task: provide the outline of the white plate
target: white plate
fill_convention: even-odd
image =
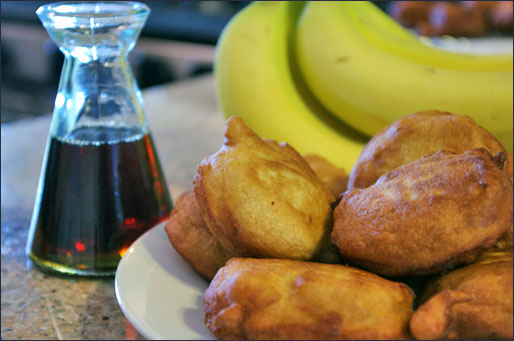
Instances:
[[[513,37],[492,37],[472,38],[458,37],[444,36],[442,37],[435,37],[429,38],[425,37],[421,37],[421,40],[427,44],[446,50],[457,52],[475,54],[488,54],[511,53],[513,52]]]
[[[163,222],[147,232],[132,244],[120,262],[116,272],[115,283],[116,297],[123,313],[138,332],[148,339],[185,339],[189,340],[208,339],[218,339],[203,325],[203,294],[209,283],[199,276],[181,257],[172,247],[164,230]]]

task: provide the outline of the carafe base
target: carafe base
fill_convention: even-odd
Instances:
[[[118,262],[111,267],[106,267],[103,269],[93,269],[89,268],[81,269],[78,267],[72,267],[49,261],[41,258],[30,252],[29,257],[33,265],[39,270],[45,273],[53,275],[59,275],[67,277],[88,277],[92,278],[103,277],[101,278],[110,277],[114,277]]]

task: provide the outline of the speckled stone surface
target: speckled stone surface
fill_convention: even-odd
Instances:
[[[1,339],[124,339],[131,340],[144,338],[130,324],[122,313],[116,300],[114,288],[114,279],[94,280],[61,278],[44,274],[32,267],[25,254],[25,248],[30,220],[50,122],[50,115],[4,124],[1,130]],[[183,191],[192,189],[192,178],[196,171],[196,166],[203,157],[217,151],[223,140],[224,118],[218,113],[212,75],[163,87],[155,87],[144,92],[145,106],[152,133],[172,198],[176,198]]]

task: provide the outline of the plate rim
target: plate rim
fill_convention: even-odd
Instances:
[[[125,255],[130,255],[135,247],[152,232],[157,233],[153,230],[156,230],[160,228],[164,228],[165,221],[153,227],[147,231],[136,240],[127,250],[125,254],[120,261],[116,270],[114,281],[115,287],[115,295],[119,306],[125,316],[136,330],[144,337],[147,339],[160,339],[160,335],[152,335],[151,333],[147,333],[147,330],[151,330],[151,328],[145,328],[139,320],[125,305],[122,300],[120,291],[119,286],[119,270],[121,265],[124,264],[129,257],[125,257]]]
[[[209,285],[208,281],[201,277],[175,249],[169,241],[165,228],[166,220],[156,225],[138,238],[129,248],[121,260],[116,270],[115,281],[115,295],[122,312],[135,329],[146,339],[151,339],[215,340],[219,339],[204,324],[202,316],[197,316],[200,310],[203,311],[203,305],[197,301]],[[162,305],[163,299],[154,300],[152,293],[168,296],[168,291],[171,287],[176,294],[171,294],[170,299],[178,301],[170,305]],[[191,310],[198,311],[193,315],[189,314],[183,315],[183,310]],[[171,321],[167,316],[164,322],[161,317],[170,315]],[[140,312],[141,304],[145,306],[144,311]],[[149,307],[148,302],[154,302]],[[188,300],[195,300],[194,304]],[[138,293],[135,297],[133,292]]]

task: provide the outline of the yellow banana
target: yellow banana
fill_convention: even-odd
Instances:
[[[389,123],[416,111],[438,109],[471,116],[481,125],[495,135],[508,149],[512,151],[513,95],[512,53],[507,59],[511,62],[504,62],[500,68],[490,61],[490,56],[476,56],[467,65],[458,66],[456,60],[459,55],[429,47],[421,51],[434,54],[424,58],[414,50],[415,42],[405,42],[408,38],[392,38],[394,30],[390,26],[384,36],[385,42],[379,42],[378,21],[376,17],[367,24],[362,9],[358,10],[353,2],[329,2],[317,1],[307,4],[299,20],[297,30],[297,57],[302,74],[308,86],[323,105],[339,118],[364,133],[372,135]],[[403,56],[400,41],[407,47]],[[476,69],[471,68],[476,62]],[[386,47],[387,43],[393,47]]]
[[[365,143],[365,138],[332,117],[312,99],[299,81],[290,57],[295,23],[304,4],[295,2],[255,2],[249,5],[234,17],[223,31],[217,46],[215,62],[215,73],[217,96],[221,110],[226,117],[239,116],[262,137],[286,142],[302,153],[317,153],[336,165],[349,171],[358,157]]]
[[[463,71],[512,71],[513,65],[513,57],[512,53],[485,54],[479,54],[461,53],[440,49],[430,45],[427,39],[423,40],[408,31],[386,14],[376,7],[373,3],[365,1],[357,1],[341,5],[352,15],[353,21],[361,33],[365,35],[367,40],[379,48],[383,49],[391,54],[395,54],[403,58],[408,58],[432,66],[438,66]]]
[[[380,31],[382,40],[399,42],[403,45],[407,44],[412,45],[419,44],[420,42],[419,37],[405,29],[395,21],[393,20],[372,3],[367,1],[352,1],[353,7],[356,11],[360,11],[363,16],[360,18],[363,25],[367,25],[370,24],[376,26]]]

